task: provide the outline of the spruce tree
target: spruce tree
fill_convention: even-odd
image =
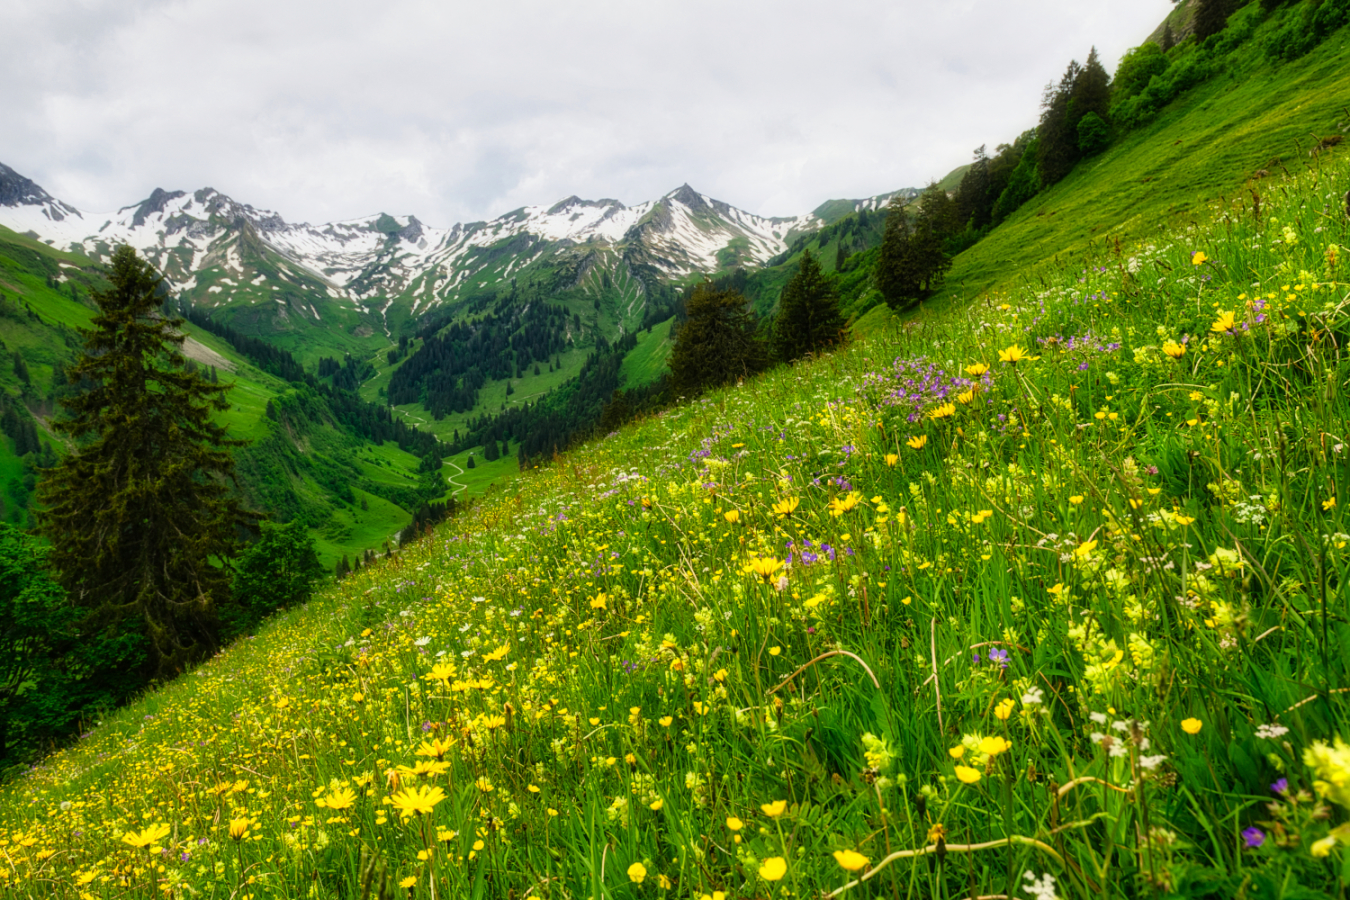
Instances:
[[[888,205],[888,216],[875,277],[877,286],[888,304],[895,309],[924,299],[940,287],[952,261],[943,246],[958,226],[955,203],[936,183],[930,184],[917,203],[917,211],[912,224],[898,195]]]
[[[1192,27],[1197,40],[1203,40],[1225,29],[1231,9],[1229,0],[1195,0]]]
[[[803,252],[797,273],[790,279],[781,294],[773,332],[773,350],[778,359],[786,362],[821,350],[837,341],[844,326],[837,293],[808,249]]]
[[[1074,80],[1071,91],[1071,117],[1070,124],[1076,134],[1080,122],[1085,116],[1094,113],[1106,122],[1109,118],[1109,109],[1111,97],[1110,78],[1100,60],[1094,45],[1091,50],[1086,62]]]
[[[1079,159],[1077,121],[1072,115],[1071,98],[1074,84],[1083,68],[1077,62],[1072,60],[1058,85],[1048,85],[1043,95],[1041,117],[1037,132],[1038,142],[1038,168],[1043,188],[1050,186],[1065,178]]]
[[[230,598],[229,563],[238,548],[238,531],[254,522],[231,494],[235,468],[229,450],[245,443],[229,439],[215,416],[228,408],[227,386],[213,385],[200,375],[185,370],[180,319],[164,319],[160,312],[161,278],[125,244],[113,253],[108,289],[93,294],[98,311],[84,335],[84,351],[69,370],[71,380],[89,387],[62,400],[69,415],[56,426],[73,440],[75,448],[40,484],[40,531],[51,544],[50,559],[73,602],[84,609],[93,624],[139,629],[148,640],[150,672],[161,677],[177,672],[216,649],[217,611]]]
[[[757,322],[743,295],[736,291],[716,289],[710,282],[704,282],[696,286],[686,302],[687,319],[679,328],[669,362],[671,373],[671,389],[679,396],[693,397],[705,390],[757,372],[767,364],[767,353],[757,333]]]

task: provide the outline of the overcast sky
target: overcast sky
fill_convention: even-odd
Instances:
[[[677,0],[0,0],[6,37],[0,65],[0,160],[81,209],[100,212],[137,202],[156,187],[192,190],[207,185],[293,221],[328,222],[379,212],[414,215],[434,226],[491,218],[524,205],[551,203],[572,194],[638,204],[688,182],[704,193],[762,215],[794,215],[835,197],[863,197],[927,182],[966,162],[975,146],[1005,143],[1036,122],[1042,88],[1094,45],[1110,72],[1125,50],[1142,42],[1172,6],[1170,0]]]

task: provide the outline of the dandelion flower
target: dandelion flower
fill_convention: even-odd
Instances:
[[[908,446],[915,450],[919,450],[926,446],[928,439],[927,435],[911,436],[906,442]]]
[[[780,857],[772,857],[764,860],[759,870],[760,877],[767,881],[778,881],[782,879],[786,873],[787,869],[787,864],[784,858]]]
[[[782,562],[772,557],[760,557],[751,561],[749,565],[749,571],[768,582],[782,565]]]
[[[1206,262],[1208,259],[1207,255],[1202,251],[1194,251],[1192,255],[1192,264],[1195,266],[1199,266]]]
[[[800,500],[796,497],[789,497],[772,505],[772,512],[776,515],[782,517],[790,516],[798,507]]]
[[[856,508],[862,501],[862,496],[858,491],[853,491],[846,495],[831,499],[829,506],[831,515],[837,517]]]
[[[400,880],[399,885],[401,889],[410,890],[417,884],[417,878],[414,876],[409,876]]]
[[[435,806],[447,797],[445,793],[439,786],[430,787],[423,785],[416,789],[407,789],[394,795],[391,799],[392,804],[405,815],[421,814],[430,814]]]
[[[727,522],[733,524],[737,523],[739,521],[740,515],[739,511],[734,509],[724,512],[724,517]]]
[[[979,377],[989,371],[988,366],[982,362],[977,362],[965,367],[965,371],[970,377],[975,378]]]
[[[348,809],[353,805],[356,799],[356,793],[349,788],[344,787],[317,801],[316,805],[336,811]]]
[[[169,825],[161,823],[149,827],[139,832],[130,831],[123,835],[122,841],[137,849],[149,847],[168,835],[171,829]]]
[[[251,822],[247,817],[232,819],[229,825],[229,836],[236,841],[241,840],[247,835]]]
[[[422,741],[416,752],[417,756],[433,757],[437,759],[442,759],[447,751],[453,747],[456,741],[452,736],[443,738],[434,738],[430,741]]]
[[[1185,346],[1181,344],[1171,341],[1167,341],[1162,346],[1163,353],[1174,359],[1180,359],[1185,353]]]
[[[886,454],[884,459],[887,466],[890,467],[894,467],[898,462],[899,458],[898,454]]]
[[[938,420],[949,417],[954,416],[956,411],[956,407],[954,403],[947,402],[936,407],[929,411],[928,415],[931,419]]]
[[[1014,365],[1020,362],[1034,360],[1040,358],[1037,356],[1030,356],[1020,345],[1014,344],[1005,349],[998,351],[999,361]]]
[[[1233,330],[1236,326],[1235,315],[1233,311],[1220,311],[1217,317],[1211,325],[1211,331],[1215,333],[1226,333]]]

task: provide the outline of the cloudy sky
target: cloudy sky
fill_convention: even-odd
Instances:
[[[937,178],[968,159],[975,146],[1009,141],[1036,121],[1042,88],[1094,45],[1111,72],[1123,51],[1141,42],[1172,6],[1165,0],[547,0],[0,0],[0,18],[10,36],[0,57],[0,160],[81,209],[104,212],[138,201],[156,187],[191,190],[208,185],[293,221],[327,222],[385,211],[443,227],[576,195],[638,203],[688,182],[705,193],[763,215],[794,215],[835,197],[864,197]]]

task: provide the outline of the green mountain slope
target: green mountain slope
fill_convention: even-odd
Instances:
[[[326,402],[309,391],[261,370],[222,337],[187,324],[184,355],[201,367],[214,368],[220,380],[231,384],[230,409],[221,415],[232,436],[253,442],[238,454],[241,493],[251,505],[283,521],[299,516],[311,525],[325,563],[379,546],[407,524],[423,500],[438,499],[418,473],[419,458],[395,446],[374,444],[345,427]],[[56,368],[71,361],[81,345],[77,329],[88,326],[93,313],[90,291],[105,285],[100,264],[0,229],[0,338],[6,355],[0,362],[0,387],[16,415],[35,426],[39,444],[51,449],[20,456],[14,435],[0,439],[0,495],[5,520],[25,525],[42,454],[65,455],[63,439],[50,430],[51,417],[60,413],[58,399],[65,388]],[[11,359],[16,352],[23,359],[28,381],[23,383]],[[266,416],[269,404],[281,413],[275,421]]]
[[[101,722],[82,741],[0,788],[1,880],[19,895],[359,896],[367,883],[418,898],[512,896],[907,896],[1009,895],[1227,897],[1297,885],[1300,897],[1333,896],[1341,889],[1344,745],[1350,726],[1350,617],[1344,586],[1350,574],[1350,457],[1342,431],[1350,415],[1350,219],[1343,206],[1350,159],[1333,155],[1294,177],[1272,176],[1262,217],[1232,217],[1221,202],[1130,250],[1133,268],[1102,245],[1078,267],[1045,263],[1030,287],[1008,272],[1004,302],[930,312],[810,363],[785,367],[645,420],[533,471],[389,562],[367,568],[171,685]]]

